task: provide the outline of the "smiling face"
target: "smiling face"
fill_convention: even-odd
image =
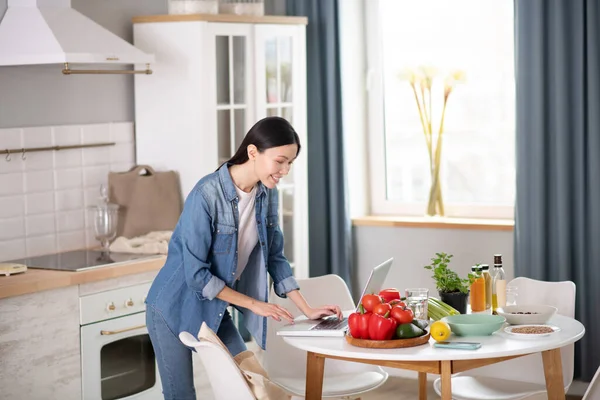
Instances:
[[[254,172],[259,181],[263,183],[267,188],[272,189],[279,183],[280,179],[288,174],[299,150],[297,144],[290,144],[282,146],[267,149],[262,152],[258,152],[257,148],[253,145],[248,146],[248,153],[249,159],[254,165]]]

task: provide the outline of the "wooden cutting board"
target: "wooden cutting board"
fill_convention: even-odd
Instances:
[[[427,328],[425,334],[416,338],[387,340],[369,340],[353,338],[349,333],[345,336],[347,342],[354,346],[368,348],[388,349],[414,347],[428,343],[430,336],[429,328]]]

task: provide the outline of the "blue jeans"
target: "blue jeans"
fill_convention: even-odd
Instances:
[[[147,306],[146,315],[146,322],[148,331],[154,350],[161,380],[165,400],[196,400],[193,376],[192,357],[192,351],[179,340],[178,335],[170,330],[161,314],[151,306]],[[247,349],[227,310],[218,329],[217,335],[227,347],[230,353],[234,356]],[[196,336],[198,332],[189,332]]]

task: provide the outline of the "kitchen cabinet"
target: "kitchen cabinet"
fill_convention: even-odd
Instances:
[[[154,278],[157,272],[151,262],[145,262],[146,267],[137,262],[138,270],[146,272],[132,274],[110,279],[100,279],[81,284],[72,284],[50,290],[44,290],[44,283],[38,283],[36,292],[0,298],[0,400],[24,399],[33,400],[60,399],[65,400],[79,400],[87,398],[99,398],[99,395],[85,396],[82,389],[82,371],[90,368],[90,360],[84,356],[81,337],[81,299],[142,285],[149,285]],[[39,270],[30,269],[25,274],[8,277],[2,277],[4,285],[3,289],[9,289],[10,282],[17,282],[22,279],[31,279],[27,274],[35,275]],[[72,274],[88,275],[93,271],[81,272],[45,271],[63,281],[70,281]],[[194,376],[199,385],[204,382],[200,371]],[[124,264],[118,268],[128,268]],[[143,313],[137,314],[143,319]]]
[[[0,399],[27,399],[32,400],[53,399],[78,400],[82,398],[79,331],[79,304],[78,285],[3,299],[0,299],[0,388]]]
[[[305,27],[307,20],[303,17],[250,17],[230,15],[167,15],[134,18],[134,44],[139,48],[155,55],[156,61],[152,66],[154,74],[135,76],[136,159],[138,164],[149,164],[160,170],[174,170],[179,173],[184,197],[201,177],[214,171],[235,152],[249,128],[258,120],[267,116],[281,116],[290,121],[298,133],[304,149],[289,174],[279,184],[279,220],[285,239],[284,253],[290,262],[297,278],[308,278],[308,205],[307,194],[306,87]]]

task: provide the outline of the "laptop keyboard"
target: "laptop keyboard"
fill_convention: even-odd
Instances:
[[[347,318],[340,319],[336,318],[329,318],[325,319],[318,324],[312,327],[310,330],[336,330],[345,327],[347,324]]]

